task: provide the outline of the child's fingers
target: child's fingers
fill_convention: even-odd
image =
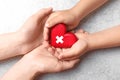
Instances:
[[[52,46],[52,47],[55,51],[56,48]]]
[[[65,48],[64,51],[62,51],[58,57],[59,59],[63,59],[70,58],[76,55],[74,49],[74,47],[70,47],[72,48],[66,50]]]
[[[54,55],[54,56],[58,58],[58,57],[62,51],[63,50],[59,48],[55,48],[55,52],[56,51]]]
[[[48,38],[49,34],[49,29],[55,25],[59,23],[64,23],[62,22],[63,20],[63,19],[58,17],[54,17],[52,18],[47,20],[45,24],[44,33],[44,40],[48,40],[49,36]]]
[[[85,34],[89,34],[89,32],[85,32]]]
[[[83,33],[84,31],[85,30],[81,29],[76,32],[78,32]]]
[[[75,33],[75,30],[73,30],[69,32],[74,33]]]
[[[58,48],[56,48],[56,51],[60,53],[62,52],[62,49]]]
[[[78,39],[84,38],[83,37],[84,35],[89,33],[79,30],[81,31],[77,31],[75,34]]]
[[[58,58],[58,57],[60,53],[56,51],[54,54],[54,56]]]
[[[59,57],[59,55],[63,53],[61,52],[68,52],[66,51],[70,49],[62,48],[64,49],[56,48],[55,48],[57,53],[55,53],[55,55],[58,59]]]
[[[69,51],[70,48],[62,48],[62,52],[67,51]]]
[[[58,58],[61,59],[65,59],[74,57],[78,57],[77,58],[81,56],[83,53],[85,45],[81,40],[78,40],[70,49],[61,53],[60,54]]]
[[[75,33],[83,33],[88,34],[90,33],[82,29],[80,29]]]
[[[45,24],[45,27],[49,28],[59,23],[63,23],[63,17],[56,16],[52,18],[47,20]]]
[[[52,54],[56,53],[55,52],[55,50],[50,47],[49,46],[48,51]]]

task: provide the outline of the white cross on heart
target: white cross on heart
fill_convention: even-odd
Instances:
[[[57,38],[56,42],[57,44],[60,43],[62,44],[64,42],[63,39],[65,37],[62,36],[58,37],[60,36],[56,36],[56,40]]]

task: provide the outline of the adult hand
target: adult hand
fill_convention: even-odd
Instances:
[[[42,9],[35,14],[30,17],[24,24],[20,30],[18,32],[22,35],[19,37],[22,37],[24,42],[23,44],[25,45],[23,48],[24,53],[23,51],[22,54],[24,54],[32,50],[37,47],[42,43],[43,39],[43,30],[45,22],[47,18],[52,11],[52,8],[45,8],[47,9]]]
[[[24,24],[18,31],[11,33],[4,34],[0,35],[0,60],[1,60],[12,57],[25,54],[31,51],[37,47],[42,43],[43,38],[42,34],[43,36],[43,27],[46,20],[46,19],[52,11],[52,9],[50,8],[46,9],[43,9],[39,11],[28,19]]]
[[[1,80],[9,80],[7,79],[12,80],[29,80],[33,79],[35,75],[39,73],[39,74],[48,73],[59,72],[64,70],[71,69],[74,65],[75,67],[75,64],[79,62],[79,59],[72,60],[70,61],[60,61],[59,59],[52,55],[55,52],[54,49],[49,46],[43,45],[40,46],[24,56],[21,60],[8,71],[9,72],[5,74]]]

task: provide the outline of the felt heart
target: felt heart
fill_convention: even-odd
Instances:
[[[77,40],[76,36],[72,33],[70,32],[66,32],[66,25],[64,24],[59,24],[55,25],[51,30],[50,39],[50,44],[56,48],[70,48]]]

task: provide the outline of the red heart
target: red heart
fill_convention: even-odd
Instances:
[[[72,33],[70,32],[66,33],[66,25],[64,24],[58,24],[54,26],[51,30],[51,32],[50,36],[51,34],[50,39],[51,39],[50,42],[51,45],[57,48],[70,48],[77,40],[76,36]]]

